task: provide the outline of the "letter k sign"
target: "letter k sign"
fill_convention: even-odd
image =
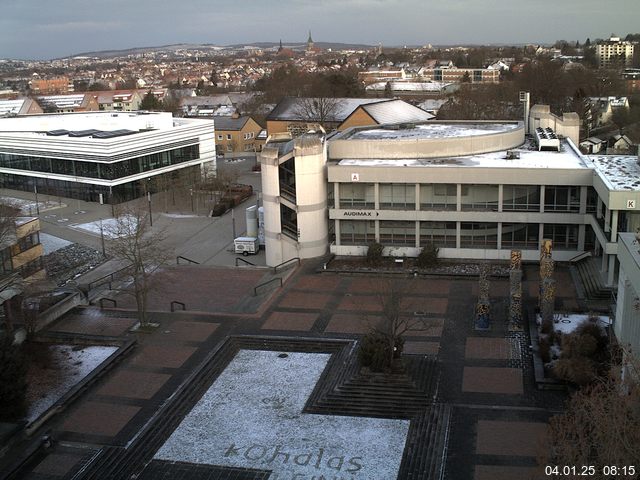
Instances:
[[[155,455],[154,459],[266,470],[271,471],[270,480],[347,478],[351,480],[391,480],[397,478],[410,421],[388,419],[308,414],[303,413],[304,406],[328,362],[331,354],[290,352],[286,358],[278,358],[279,351],[240,350],[235,357]]]

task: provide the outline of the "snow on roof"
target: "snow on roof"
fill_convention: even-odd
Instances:
[[[592,163],[599,175],[607,185],[610,190],[636,190],[640,189],[640,166],[637,156],[621,155],[592,155],[587,157]]]
[[[506,150],[473,155],[420,159],[413,158],[401,159],[342,159],[337,164],[342,166],[402,167],[406,166],[415,167],[474,167],[497,168],[533,168],[556,169],[579,169],[588,168],[578,153],[565,142],[561,142],[561,151],[538,151],[533,141],[527,139],[526,143],[516,149],[509,149],[517,152],[520,158],[508,159]]]
[[[319,118],[313,119],[302,118],[308,116],[308,109],[304,108],[304,102],[323,101],[326,99],[289,97],[284,97],[267,116],[267,120],[286,120],[293,121],[306,120],[319,121]],[[329,121],[340,122],[344,121],[358,106],[373,103],[388,101],[388,99],[372,98],[331,98],[327,101],[335,102],[335,108],[330,108],[331,112],[327,116]]]
[[[0,115],[15,114],[19,114],[23,106],[26,99],[22,99],[14,100],[0,100]]]
[[[495,133],[502,133],[521,127],[517,122],[497,123],[466,123],[462,124],[448,123],[421,124],[408,128],[373,128],[356,131],[352,134],[342,138],[350,140],[379,140],[402,139],[428,139],[462,137],[494,134]]]
[[[358,107],[363,109],[379,124],[406,122],[420,122],[432,119],[435,116],[421,109],[401,100],[391,100],[389,101],[365,105]]]
[[[411,82],[391,81],[393,82],[378,82],[367,86],[365,90],[381,91],[385,90],[387,83],[389,83],[391,89],[398,92],[401,91],[430,92],[439,92],[451,83],[437,82]]]

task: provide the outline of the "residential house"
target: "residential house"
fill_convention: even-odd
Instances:
[[[611,122],[614,110],[617,109],[624,109],[629,110],[630,106],[628,97],[618,97],[610,96],[608,97],[590,97],[589,101],[591,104],[593,124],[594,127],[602,126]]]
[[[74,86],[68,77],[55,77],[57,78],[45,79],[32,79],[30,82],[30,88],[32,93],[36,95],[63,95],[74,91]]]
[[[227,156],[238,156],[243,154],[256,152],[260,151],[264,142],[257,138],[263,128],[254,120],[249,116],[234,116],[217,116],[213,117],[216,136],[216,151],[220,154]]]
[[[22,115],[43,113],[43,110],[37,102],[30,98],[21,98],[14,100],[0,100],[0,116]]]
[[[91,93],[97,101],[99,110],[104,111],[134,111],[138,110],[143,98],[146,93],[136,89],[129,89],[127,90],[119,90],[99,91],[91,92]]]
[[[337,128],[340,131],[353,127],[359,127],[386,124],[415,123],[431,120],[435,116],[402,100],[394,99],[368,104],[359,105]]]
[[[99,107],[97,99],[90,93],[82,93],[80,94],[42,96],[36,97],[37,102],[39,103],[45,113],[64,113],[81,112],[98,111]]]

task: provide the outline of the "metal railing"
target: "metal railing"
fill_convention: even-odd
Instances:
[[[255,266],[255,264],[242,258],[238,257],[236,257],[235,260],[235,266],[238,267],[238,262],[240,261],[248,265]]]
[[[258,289],[265,286],[269,285],[275,282],[279,282],[278,288],[283,286],[282,278],[278,277],[270,280],[254,287],[254,296],[258,296]]]
[[[170,304],[170,311],[173,312],[175,311],[175,307],[178,306],[182,307],[182,311],[186,311],[186,307],[185,303],[177,301],[172,301]]]
[[[117,301],[114,299],[113,299],[105,297],[99,299],[99,305],[101,309],[104,309],[104,301],[111,302],[113,308],[117,308]]]
[[[592,253],[589,251],[585,251],[569,259],[569,263],[575,263],[579,261],[592,256]]]
[[[115,279],[115,275],[119,274],[124,271],[129,269],[132,266],[130,265],[122,268],[116,271],[104,276],[99,278],[88,284],[88,289],[89,291],[98,286],[105,284],[109,284],[109,288],[111,289],[111,284]]]
[[[294,257],[279,264],[273,267],[273,273],[277,273],[278,269],[295,261],[299,266],[302,260],[298,257]]]
[[[196,261],[183,256],[178,256],[177,255],[176,260],[178,266],[180,263],[180,259],[184,260],[191,264],[200,264],[200,263]]]

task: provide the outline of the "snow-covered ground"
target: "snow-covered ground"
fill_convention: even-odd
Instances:
[[[287,353],[287,358],[280,358],[279,352],[241,350],[160,449],[153,458],[164,460],[271,470],[271,478],[280,480],[321,478],[330,479],[339,478],[375,480],[388,480],[397,477],[410,421],[356,417],[318,415],[301,413],[305,404],[330,358],[329,354]]]
[[[27,398],[29,405],[27,419],[30,423],[36,419],[107,358],[118,349],[114,346],[82,346],[60,345],[49,345],[49,357],[47,357],[46,368],[41,368],[34,364],[29,368]]]
[[[121,235],[117,234],[118,227],[118,223],[116,218],[107,218],[101,220],[80,224],[76,224],[68,225],[72,228],[84,231],[93,235],[100,236],[102,231],[106,239],[107,238],[116,238]],[[128,217],[129,221],[133,221],[133,217]]]
[[[20,209],[22,214],[27,215],[37,215],[36,201],[15,198],[11,197],[0,196],[0,203],[8,204]],[[39,200],[37,205],[40,211],[41,212],[58,208],[65,207],[66,204],[55,201],[41,201]]]
[[[554,318],[554,327],[555,331],[565,334],[569,334],[576,330],[578,326],[589,318],[589,314],[563,314]],[[612,323],[608,316],[598,316],[598,325],[604,328]],[[541,319],[540,315],[537,315],[537,322],[539,326],[541,323]]]
[[[66,240],[46,233],[40,232],[39,236],[41,245],[43,245],[44,253],[46,255],[65,247],[71,244],[72,242]]]

